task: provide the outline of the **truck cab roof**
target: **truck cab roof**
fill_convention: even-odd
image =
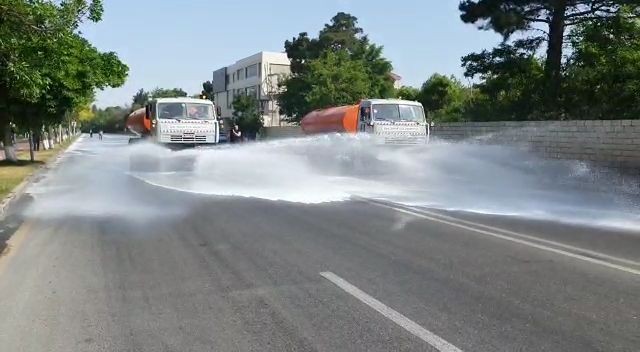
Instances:
[[[158,103],[192,103],[203,104],[214,105],[212,104],[214,103],[209,100],[185,97],[176,97],[172,98],[160,98],[154,99],[152,100]]]
[[[414,101],[405,100],[397,99],[365,99],[367,100],[362,100],[368,102],[373,105],[376,104],[376,105],[383,104],[396,104],[409,105],[422,106],[422,104],[418,102]]]

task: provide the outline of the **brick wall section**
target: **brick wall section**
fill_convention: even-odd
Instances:
[[[445,140],[468,140],[482,143],[519,145],[548,158],[581,160],[609,168],[613,168],[640,174],[640,120],[583,120],[579,121],[545,121],[523,122],[484,122],[444,123],[436,126],[433,132],[435,137]]]

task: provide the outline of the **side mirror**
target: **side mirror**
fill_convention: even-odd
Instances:
[[[150,105],[146,105],[145,108],[145,119],[150,119],[151,116],[150,111]]]
[[[217,105],[216,106],[216,114],[218,118],[220,118],[222,113],[222,111],[221,106]]]

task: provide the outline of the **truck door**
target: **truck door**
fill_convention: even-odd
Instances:
[[[150,134],[155,137],[157,130],[157,125],[155,104],[150,103],[145,106],[146,110],[147,117],[149,118],[151,126],[150,130]]]
[[[371,133],[373,129],[372,125],[371,114],[371,108],[367,106],[362,106],[360,109],[358,123],[358,132],[361,133]]]

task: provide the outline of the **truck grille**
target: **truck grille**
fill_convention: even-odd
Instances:
[[[197,135],[193,133],[185,133],[181,135],[179,134],[172,134],[170,137],[170,141],[172,142],[176,142],[197,143],[201,142],[203,143],[207,141],[207,139],[206,135]]]
[[[404,145],[411,144],[425,144],[426,142],[426,136],[415,137],[405,136],[398,136],[396,137],[388,137],[384,138],[384,143],[387,144],[400,144]]]

